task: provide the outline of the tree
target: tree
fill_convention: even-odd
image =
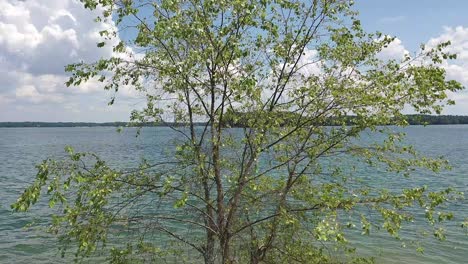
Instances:
[[[177,144],[170,147],[165,158],[156,163],[143,162],[136,170],[113,169],[97,156],[87,153],[76,153],[68,147],[69,159],[62,161],[47,160],[39,165],[36,180],[11,207],[18,211],[24,211],[37,201],[43,188],[47,186],[49,205],[61,208],[52,219],[51,231],[58,235],[64,250],[75,243],[77,257],[88,256],[101,245],[109,244],[111,262],[145,261],[163,258],[170,253],[180,257],[199,257],[206,263],[284,263],[288,261],[318,263],[338,261],[340,250],[333,257],[325,253],[323,241],[345,251],[352,251],[346,245],[347,229],[362,229],[363,234],[369,234],[374,227],[381,227],[397,238],[402,222],[413,221],[417,213],[424,212],[435,236],[444,238],[437,222],[452,218],[450,212],[438,211],[439,205],[458,196],[451,189],[431,192],[422,187],[393,191],[369,188],[352,179],[362,166],[382,168],[402,178],[419,167],[437,171],[448,166],[444,160],[423,157],[412,147],[404,144],[404,135],[393,131],[388,125],[407,126],[402,110],[409,107],[419,114],[440,113],[444,104],[452,104],[445,92],[463,89],[457,81],[447,80],[441,64],[445,59],[454,59],[455,55],[443,52],[448,43],[429,48],[422,47],[418,53],[394,60],[379,60],[379,52],[392,42],[394,38],[378,33],[364,33],[351,1],[337,0],[296,1],[292,0],[81,0],[86,8],[103,10],[97,21],[114,20],[120,30],[129,29],[135,38],[113,44],[114,57],[93,63],[79,63],[67,66],[66,70],[72,74],[66,85],[76,85],[94,79],[101,80],[105,89],[117,91],[121,85],[131,85],[146,95],[146,107],[132,112],[131,119],[136,123],[176,121],[172,129],[180,135]],[[99,48],[110,43],[118,34],[114,28],[100,32],[106,41],[97,44]],[[381,136],[360,140],[363,131],[370,131]],[[371,218],[362,212],[362,208],[369,208],[377,213]],[[123,233],[127,236],[123,245],[113,240]],[[173,243],[166,247],[159,240],[163,235]],[[230,128],[229,123],[242,123],[241,128]],[[324,126],[331,118],[337,125],[332,127]],[[186,247],[193,249],[189,255]]]

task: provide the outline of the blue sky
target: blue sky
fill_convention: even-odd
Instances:
[[[355,6],[360,13],[361,21],[367,30],[372,31],[378,30],[397,37],[402,40],[409,50],[416,50],[419,46],[419,44],[427,42],[430,38],[438,36],[444,32],[443,28],[461,26],[468,27],[468,1],[462,0],[361,0],[357,0]]]
[[[83,9],[81,4],[76,0],[0,0],[0,121],[89,121],[96,122],[128,120],[130,111],[143,103],[144,99],[129,87],[122,87],[117,97],[117,103],[110,108],[107,103],[112,94],[103,91],[98,83],[92,82],[79,87],[67,88],[63,83],[68,79],[63,70],[64,65],[81,60],[92,61],[112,54],[111,48],[96,49],[96,43],[100,41],[97,32],[112,25],[108,24],[97,24],[92,21],[95,14]],[[449,40],[453,42],[452,50],[460,54],[459,61],[444,65],[449,77],[458,80],[468,87],[468,1],[462,0],[391,0],[356,0],[356,7],[360,12],[363,25],[367,31],[380,31],[398,38],[386,51],[388,56],[397,56],[403,53],[416,51],[421,43],[429,43]],[[457,102],[456,106],[447,108],[445,114],[459,114],[468,115],[468,92],[464,91],[450,96]]]

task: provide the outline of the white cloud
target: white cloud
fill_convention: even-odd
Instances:
[[[79,0],[29,0],[25,1],[9,0],[0,0],[0,109],[4,113],[0,115],[0,120],[11,120],[9,116],[5,114],[17,109],[21,110],[33,108],[31,104],[39,106],[36,110],[49,108],[54,109],[60,108],[64,111],[56,111],[56,115],[63,115],[66,120],[66,113],[75,114],[82,108],[89,109],[89,104],[94,103],[97,110],[105,106],[110,95],[102,90],[103,84],[95,80],[79,86],[69,88],[64,85],[68,78],[63,68],[68,64],[81,61],[92,62],[113,55],[112,45],[107,45],[102,48],[97,48],[95,43],[103,41],[98,32],[108,28],[115,29],[113,21],[103,23],[97,23],[93,20],[101,10],[90,11],[85,9]],[[133,87],[121,87],[122,92],[119,96],[125,98],[138,97]],[[81,117],[86,120],[91,120],[97,118],[93,114]],[[127,114],[122,116],[118,119],[127,119],[129,112],[127,108]],[[34,118],[46,120],[38,116]],[[118,39],[111,41],[116,44]]]
[[[429,47],[433,47],[439,43],[449,41],[451,42],[451,46],[447,47],[449,51],[454,52],[458,54],[458,59],[468,63],[468,27],[456,26],[458,27],[444,27],[444,33],[437,37],[430,39],[427,44]]]
[[[455,79],[463,83],[464,86],[468,87],[468,27],[457,26],[459,27],[444,27],[444,33],[437,37],[430,39],[427,43],[427,47],[433,47],[442,42],[450,41],[451,45],[445,50],[457,54],[457,59],[453,61],[445,61],[444,66],[447,72],[448,77]]]
[[[459,81],[463,86],[468,87],[468,27],[456,26],[458,27],[444,27],[444,32],[438,36],[430,39],[427,43],[428,48],[434,47],[438,44],[443,42],[450,41],[451,45],[445,50],[457,54],[457,60],[448,60],[444,61],[443,66],[446,71],[448,79],[453,79]],[[449,93],[449,98],[455,101],[457,105],[447,107],[446,114],[468,114],[468,91],[466,90],[455,93]]]
[[[309,49],[307,47],[304,51],[304,55],[301,58],[298,64],[299,70],[299,74],[300,74],[306,77],[315,75],[319,75],[321,72],[321,64],[318,60],[318,51],[313,49]]]
[[[54,94],[42,94],[37,90],[35,86],[31,85],[25,85],[16,88],[16,98],[19,99],[23,99],[30,102],[36,103],[47,102],[51,102],[58,103],[63,102],[64,98],[60,95]]]
[[[93,61],[102,57],[107,57],[111,55],[112,51],[110,46],[98,49],[95,44],[101,40],[98,32],[106,28],[116,27],[113,22],[103,23],[94,23],[93,18],[98,14],[99,10],[92,12],[83,8],[83,4],[75,0],[50,0],[46,1],[34,0],[25,1],[5,0],[0,0],[0,6],[6,6],[0,10],[0,52],[6,56],[22,62],[29,73],[39,74],[50,73],[59,74],[63,73],[65,65],[78,60]]]
[[[0,104],[5,104],[9,103],[13,101],[12,99],[4,95],[1,95],[0,93]]]
[[[400,39],[396,38],[387,46],[387,47],[382,49],[382,50],[378,55],[379,58],[384,60],[393,59],[399,60],[403,59],[405,55],[409,54],[409,52],[405,47]]]

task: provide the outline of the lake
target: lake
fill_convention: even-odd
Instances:
[[[35,165],[48,157],[58,158],[65,156],[64,147],[68,145],[72,146],[78,151],[86,151],[95,152],[112,165],[123,167],[130,167],[136,164],[143,158],[156,161],[163,154],[163,148],[176,136],[170,128],[162,127],[144,128],[140,137],[135,137],[135,129],[127,129],[118,134],[113,127],[95,127],[93,128],[0,128],[0,263],[64,263],[57,252],[56,241],[38,230],[26,231],[23,227],[33,220],[43,221],[44,210],[40,208],[46,204],[35,206],[30,214],[11,213],[10,206],[35,177]],[[407,179],[400,177],[374,177],[376,170],[369,170],[361,176],[375,186],[384,185],[389,188],[402,188],[411,185],[427,185],[431,188],[438,189],[450,186],[468,194],[468,125],[449,125],[445,126],[412,126],[404,129],[409,142],[415,145],[417,150],[434,157],[443,155],[454,169],[436,174],[427,173]],[[402,247],[402,242],[391,238],[387,235],[379,234],[369,237],[356,236],[351,238],[352,243],[360,248],[360,254],[377,256],[377,263],[465,263],[468,258],[468,236],[459,226],[462,220],[468,216],[468,206],[466,200],[450,205],[449,209],[455,213],[456,218],[447,228],[447,241],[440,242],[429,236],[422,245],[425,249],[424,254],[417,253],[413,247]],[[417,236],[418,225],[410,225],[401,232],[410,236]]]

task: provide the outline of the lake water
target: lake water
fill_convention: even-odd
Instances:
[[[71,145],[78,151],[86,151],[95,152],[111,164],[121,167],[133,166],[143,158],[155,160],[161,157],[163,149],[175,136],[171,129],[162,127],[143,129],[140,137],[135,137],[135,130],[128,129],[121,133],[116,133],[115,128],[97,127],[95,128],[0,128],[0,263],[63,263],[57,252],[56,240],[39,231],[26,231],[23,226],[35,219],[39,221],[43,220],[43,210],[40,205],[34,207],[30,214],[11,213],[10,206],[33,179],[35,175],[35,165],[48,157],[61,157],[65,155],[64,146]],[[398,177],[380,178],[373,175],[379,172],[370,170],[362,176],[372,184],[393,188],[406,187],[410,185],[424,185],[437,189],[451,186],[468,194],[468,126],[463,125],[447,126],[412,126],[404,129],[408,136],[408,141],[416,145],[417,149],[429,156],[443,156],[449,160],[453,169],[436,175],[427,173],[415,178],[405,179]],[[439,242],[429,236],[422,245],[425,249],[424,254],[417,253],[413,246],[401,247],[402,243],[382,234],[369,237],[352,237],[352,243],[360,248],[360,253],[377,256],[377,263],[465,263],[468,258],[468,235],[459,227],[462,220],[468,216],[468,205],[465,200],[451,205],[449,209],[455,213],[456,219],[447,228],[447,241]],[[419,230],[416,224],[403,229],[403,233],[416,237]]]

